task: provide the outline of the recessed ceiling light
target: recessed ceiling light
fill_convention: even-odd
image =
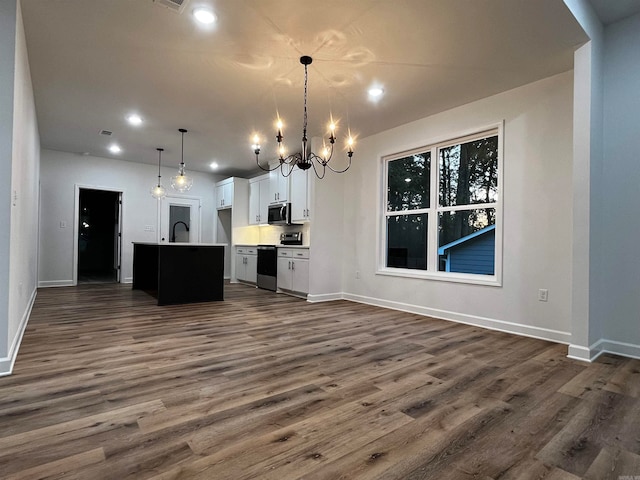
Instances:
[[[120,153],[121,152],[121,148],[116,144],[111,144],[113,145],[109,146],[109,151],[114,154]]]
[[[212,10],[206,7],[199,7],[193,10],[193,14],[195,18],[198,22],[206,25],[210,25],[216,21],[216,17]]]
[[[139,126],[143,121],[141,117],[137,114],[130,114],[127,118],[128,122],[132,125],[135,126]]]
[[[369,96],[373,98],[377,98],[381,96],[384,92],[384,90],[382,88],[378,87],[372,87],[374,88],[370,88],[368,91]]]
[[[211,165],[209,165],[212,170],[216,170],[219,166],[217,162],[214,161],[209,164]]]

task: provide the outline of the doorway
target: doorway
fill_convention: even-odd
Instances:
[[[162,203],[161,220],[161,242],[178,243],[200,243],[200,199],[167,196]]]
[[[77,284],[96,283],[115,283],[120,281],[121,249],[121,204],[122,196],[121,192],[84,188],[80,188],[78,198],[78,221],[76,226],[77,236]]]

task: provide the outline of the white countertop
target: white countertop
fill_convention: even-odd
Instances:
[[[275,247],[280,248],[296,248],[308,249],[311,247],[308,245],[286,245],[276,244]],[[254,248],[260,246],[257,244],[236,244],[233,246],[238,247],[245,247]]]
[[[161,246],[198,246],[202,247],[209,246],[219,246],[226,247],[229,245],[225,243],[195,243],[165,242],[158,243],[156,242],[131,242],[134,244],[144,245]]]

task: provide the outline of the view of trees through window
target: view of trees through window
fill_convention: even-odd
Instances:
[[[424,152],[410,155],[388,163],[387,200],[387,212],[393,212],[410,211],[414,212],[418,210],[422,212],[430,206],[430,152]],[[391,215],[387,217],[387,266],[391,267],[427,270],[427,245],[428,217],[426,213],[412,213],[403,215]]]
[[[498,132],[471,140],[440,147],[435,146],[399,158],[391,159],[386,162],[386,261],[386,267],[428,270],[428,246],[430,241],[436,246],[438,258],[431,263],[440,271],[493,275],[495,271],[495,230],[498,195]],[[431,169],[431,157],[437,158],[437,168]],[[436,185],[436,192],[431,191],[431,184]],[[430,232],[428,219],[432,219],[432,227]],[[438,175],[433,184],[431,175]]]

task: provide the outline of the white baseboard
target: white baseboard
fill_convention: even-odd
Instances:
[[[11,374],[24,333],[34,304],[37,292],[37,289],[34,289],[30,298],[26,309],[22,316],[18,330],[15,335],[10,347],[8,356],[0,359],[0,376],[6,376]]]
[[[495,319],[430,308],[421,306],[345,293],[342,298],[352,301],[412,313],[489,329],[524,336],[550,341],[558,343],[569,344],[571,336],[569,332],[555,330],[519,324]]]
[[[599,356],[601,352],[596,354],[598,342],[590,347],[579,346],[581,345],[570,344],[568,348],[568,352],[567,357],[576,360],[587,362],[591,362],[595,360]]]
[[[640,345],[614,341],[606,339],[602,339],[599,343],[599,350],[598,355],[605,353],[609,353],[622,356],[631,358],[640,359]]]
[[[73,280],[51,280],[49,281],[39,281],[38,283],[38,287],[40,288],[57,287],[63,287],[74,286]]]
[[[605,339],[601,339],[588,347],[589,348],[576,345],[570,345],[568,357],[574,359],[589,362],[593,362],[602,354],[607,353],[636,359],[640,359],[640,345],[621,342]]]
[[[307,301],[311,303],[322,302],[330,301],[341,300],[345,298],[343,292],[337,293],[324,294],[310,295],[312,294],[307,295]]]
[[[124,277],[124,280],[120,283],[127,284],[132,284],[133,282],[133,277]]]

